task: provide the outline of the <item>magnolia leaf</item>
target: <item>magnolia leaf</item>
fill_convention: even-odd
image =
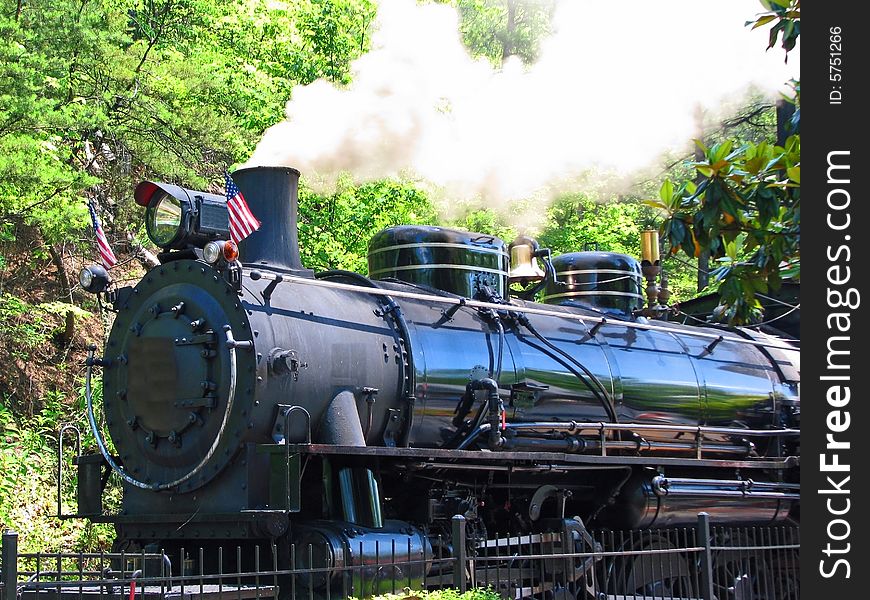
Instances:
[[[663,203],[657,200],[643,200],[643,204],[654,208],[658,208],[665,211],[669,211],[668,207]]]
[[[788,178],[800,185],[800,165],[792,167],[787,169]]]
[[[662,201],[669,204],[673,196],[674,192],[674,188],[673,184],[669,179],[665,179],[660,189],[659,194]]]
[[[718,171],[722,169],[724,167],[729,164],[729,161],[725,160],[726,159],[722,159],[717,161],[711,165],[710,166],[714,171]]]
[[[726,140],[716,145],[711,149],[711,162],[716,162],[720,161],[727,156],[730,152],[733,146],[732,140]]]
[[[737,258],[737,244],[733,241],[725,241],[725,253],[728,258],[736,262]]]
[[[775,45],[780,31],[783,27],[783,23],[781,21],[771,28],[769,35],[769,42],[768,49],[773,48]]]
[[[753,30],[757,28],[761,27],[772,21],[776,19],[776,15],[766,15],[759,18],[754,24],[752,28]],[[750,21],[751,22],[747,22],[747,26],[748,25],[753,22]]]

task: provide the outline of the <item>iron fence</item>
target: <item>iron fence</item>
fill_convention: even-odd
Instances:
[[[416,552],[409,541],[405,548],[395,542],[382,546],[337,549],[329,545],[240,546],[230,549],[215,545],[159,552],[75,553],[18,553],[16,533],[3,532],[0,568],[0,600],[240,600],[274,598],[293,600],[325,600],[368,597],[392,593],[406,595],[418,590],[487,588],[503,598],[557,600],[799,600],[799,529],[791,526],[743,527],[710,527],[707,515],[701,514],[696,527],[638,531],[587,532],[578,521],[566,520],[552,532],[524,535],[490,534],[484,541],[467,538],[465,518],[454,516],[451,542],[436,536]]]

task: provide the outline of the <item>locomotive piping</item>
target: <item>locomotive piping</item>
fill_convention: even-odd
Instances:
[[[548,340],[536,330],[525,315],[519,315],[519,321],[530,333],[553,352],[558,354],[571,363],[575,365],[584,372],[589,379],[584,377],[563,360],[559,360],[564,366],[582,382],[583,382],[598,400],[607,413],[612,422],[618,422],[613,401],[610,395],[601,382],[588,368]],[[554,358],[558,359],[557,357],[550,355]]]
[[[107,449],[94,414],[91,380],[94,350],[89,350],[89,359],[86,371],[86,391],[87,417],[99,449],[107,463],[124,481],[138,488],[156,491],[165,490],[176,486],[190,479],[202,470],[215,453],[223,437],[234,402],[237,379],[236,347],[246,347],[249,343],[253,347],[252,341],[235,342],[230,325],[224,325],[226,345],[229,352],[229,369],[230,377],[226,407],[221,424],[211,446],[199,463],[185,475],[171,482],[149,484],[136,479],[128,474],[123,468],[114,461]]]
[[[318,434],[318,443],[348,446],[367,446],[362,428],[354,396],[352,392],[346,390],[337,394],[330,402],[320,422]]]
[[[496,324],[499,336],[499,342],[497,358],[494,367],[490,369],[490,377],[495,380],[497,387],[501,376],[503,364],[503,352],[505,341],[505,330],[500,318],[496,315],[494,319],[495,324]]]
[[[763,430],[720,427],[631,423],[577,422],[558,422],[541,422],[507,423],[505,429],[513,434],[561,432],[571,434],[578,434],[583,430],[593,430],[597,432],[598,440],[586,439],[578,437],[576,443],[570,443],[574,452],[593,451],[600,451],[602,447],[600,440],[601,434],[607,431],[631,431],[635,430],[686,433],[691,433],[702,436],[706,434],[739,436],[744,437],[796,437],[800,435],[800,429]],[[677,450],[697,452],[697,442],[687,442],[682,444],[670,442],[643,442],[641,446],[635,441],[615,441],[605,440],[605,449],[614,449],[638,451],[647,450]],[[465,450],[481,435],[490,431],[491,426],[488,422],[480,425],[456,446],[455,450]],[[702,449],[718,452],[746,454],[748,450],[747,446],[727,445],[711,443],[702,444]],[[558,440],[564,446],[566,441]],[[542,447],[547,444],[537,444]]]
[[[402,368],[401,378],[402,384],[401,395],[407,405],[407,415],[406,424],[399,441],[400,446],[409,447],[414,415],[414,406],[417,398],[414,396],[415,380],[414,358],[411,350],[410,335],[406,321],[400,307],[389,294],[370,279],[358,273],[344,270],[331,270],[315,274],[315,280],[305,280],[321,283],[332,283],[324,280],[330,277],[344,277],[357,281],[367,288],[366,292],[383,298],[381,303],[384,308],[384,315],[391,314],[397,328],[401,343],[405,346],[404,361],[400,361]],[[279,275],[275,277],[273,281],[286,280]],[[360,289],[354,285],[354,289]],[[371,412],[371,404],[368,408]]]
[[[569,312],[561,312],[514,304],[499,304],[449,296],[442,296],[397,290],[390,290],[365,288],[355,285],[289,275],[283,275],[283,283],[295,283],[325,287],[360,293],[412,299],[435,303],[490,309],[563,318],[583,322],[599,322],[600,318]],[[713,340],[718,338],[721,334],[712,334],[699,331],[675,329],[663,326],[629,321],[614,320],[607,323],[645,331],[660,331],[672,334]],[[723,336],[723,341],[754,346],[794,351],[798,349],[795,345],[775,344],[768,342],[731,336]],[[255,269],[244,269],[249,276],[256,271],[262,279],[274,280],[274,274],[260,272]],[[799,340],[782,339],[783,342],[799,342]]]

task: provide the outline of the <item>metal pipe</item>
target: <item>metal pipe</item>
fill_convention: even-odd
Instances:
[[[583,422],[569,421],[571,422],[545,422],[511,423],[507,426],[511,429],[522,430],[560,431],[577,432],[586,429],[592,429],[596,432],[602,428],[606,430],[655,431],[662,431],[709,434],[738,435],[753,437],[759,437],[796,436],[800,435],[800,430],[794,429],[768,430],[757,430],[736,428],[701,426],[686,425],[650,424],[634,422],[630,423]]]
[[[573,422],[508,423],[504,426],[506,432],[514,432],[521,436],[530,432],[545,434],[557,431],[578,434],[584,430],[594,430],[598,436],[608,430],[637,431],[650,430],[689,433],[702,436],[706,434],[737,435],[744,437],[757,437],[794,436],[799,435],[799,430],[753,430],[717,427],[631,423]],[[500,447],[506,450],[525,445],[540,447],[550,446],[554,450],[580,452],[600,450],[600,448],[645,451],[664,451],[673,450],[698,451],[698,444],[696,440],[683,442],[675,441],[651,441],[647,440],[635,441],[610,440],[588,439],[575,436],[566,440],[543,439],[525,438],[518,442],[519,437],[505,437]],[[751,452],[751,445],[711,444],[701,445],[704,450],[723,453],[747,454]],[[460,450],[466,449],[481,435],[490,432],[492,427],[491,423],[484,423],[468,435],[456,448]]]
[[[469,383],[468,388],[470,391],[483,390],[487,391],[487,404],[489,415],[489,447],[494,450],[501,448],[503,444],[503,439],[500,428],[501,422],[501,416],[503,409],[503,404],[500,399],[498,383],[493,378],[483,378]]]
[[[65,424],[60,429],[58,436],[57,468],[56,472],[57,476],[57,488],[56,492],[57,512],[56,516],[62,519],[76,516],[63,514],[62,507],[62,485],[64,460],[63,451],[64,451],[63,442],[66,431],[73,432],[76,451],[76,460],[81,456],[81,434],[79,429],[73,424]]]
[[[511,450],[534,449],[550,450],[571,453],[595,452],[601,449],[600,440],[575,436],[570,436],[562,438],[519,437],[507,438],[502,447]],[[651,441],[646,440],[634,441],[606,440],[605,445],[608,450],[622,450],[642,452],[661,452],[678,451],[695,452],[698,446],[693,442],[684,443]],[[745,455],[751,451],[746,445],[710,444],[702,447],[706,450],[713,452]]]
[[[654,479],[660,479],[667,482],[671,485],[681,485],[685,484],[706,485],[737,486],[744,486],[748,488],[771,489],[779,489],[800,490],[800,484],[777,482],[761,482],[750,479],[744,480],[727,480],[705,479],[658,477]]]
[[[679,496],[686,497],[767,499],[788,500],[799,500],[800,484],[793,484],[774,482],[756,482],[752,480],[728,480],[673,478],[668,478],[660,475],[653,478],[651,482],[652,491],[656,496],[663,497]]]
[[[171,482],[159,483],[147,483],[139,480],[128,474],[126,470],[117,463],[108,451],[100,429],[96,421],[93,404],[91,379],[92,375],[93,354],[96,350],[96,346],[89,347],[89,359],[86,374],[85,390],[86,394],[87,418],[101,454],[109,465],[123,480],[129,484],[142,489],[158,491],[174,487],[192,478],[202,470],[215,453],[222,440],[233,407],[237,381],[237,371],[236,348],[252,342],[238,342],[234,339],[231,327],[225,324],[224,328],[225,338],[225,344],[229,352],[229,381],[227,402],[222,422],[211,446],[199,463],[185,475]]]
[[[725,498],[768,499],[785,500],[796,501],[800,499],[800,493],[772,492],[744,492],[733,490],[673,490],[664,495],[668,497]]]
[[[457,297],[441,296],[396,290],[387,290],[380,288],[370,288],[318,279],[313,279],[283,274],[281,283],[293,283],[337,289],[360,293],[411,299],[440,304],[461,305],[470,307],[548,316],[592,323],[599,321],[601,317],[592,317],[570,312],[561,312],[533,307],[513,304],[498,304]],[[660,331],[680,335],[714,340],[720,337],[720,334],[712,334],[699,331],[685,331],[658,325],[628,321],[614,320],[607,322],[613,325],[620,325],[627,328],[648,331]],[[723,337],[724,341],[755,346],[795,351],[797,347],[791,345],[779,344],[731,336]],[[248,269],[243,269],[244,274],[254,279],[277,280],[277,274]],[[258,275],[252,277],[253,272]],[[796,342],[799,340],[787,340]]]

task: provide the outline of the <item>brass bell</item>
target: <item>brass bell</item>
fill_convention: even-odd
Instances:
[[[510,283],[528,284],[529,283],[543,280],[545,276],[544,272],[540,267],[534,255],[534,247],[528,242],[515,243],[510,246],[510,258],[511,268],[509,274],[509,279]]]

